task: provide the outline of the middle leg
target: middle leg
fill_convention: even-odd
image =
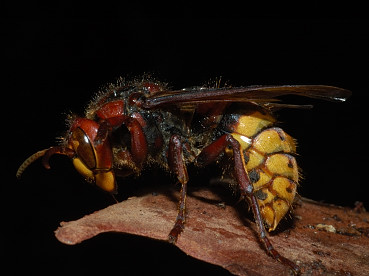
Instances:
[[[174,134],[170,139],[168,153],[168,163],[171,170],[177,177],[178,180],[181,184],[180,198],[178,206],[178,212],[174,227],[173,227],[168,236],[169,242],[174,243],[176,242],[179,236],[184,229],[185,220],[186,212],[186,202],[187,188],[188,176],[186,167],[183,156],[183,146],[179,136]]]

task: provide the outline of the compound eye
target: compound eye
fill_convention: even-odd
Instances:
[[[96,158],[94,149],[92,144],[90,140],[84,131],[80,128],[76,128],[72,133],[71,138],[72,146],[78,157],[89,169],[93,169],[96,168]]]

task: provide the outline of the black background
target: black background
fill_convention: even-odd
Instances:
[[[71,111],[81,114],[94,93],[103,85],[121,76],[136,76],[145,73],[152,73],[175,88],[199,85],[220,76],[234,86],[257,84],[322,84],[338,86],[354,91],[348,102],[340,104],[290,97],[285,100],[316,106],[311,111],[283,110],[278,115],[285,130],[299,141],[299,161],[304,177],[298,190],[302,196],[334,204],[352,207],[356,201],[361,201],[369,208],[367,171],[368,167],[367,125],[368,75],[368,20],[352,10],[342,10],[339,15],[333,11],[301,14],[297,13],[276,17],[272,9],[269,16],[261,12],[257,16],[249,9],[232,13],[228,10],[198,12],[192,7],[181,7],[169,14],[147,6],[127,7],[123,4],[112,6],[80,6],[52,4],[48,6],[28,4],[20,6],[7,7],[1,24],[3,72],[2,114],[3,170],[10,181],[2,181],[3,215],[2,254],[6,257],[13,273],[87,275],[130,272],[134,268],[136,273],[155,272],[169,274],[175,267],[184,273],[207,271],[215,273],[226,273],[219,269],[192,259],[168,244],[130,236],[109,234],[100,236],[77,246],[65,246],[56,240],[53,233],[61,221],[76,219],[113,203],[110,197],[85,183],[64,157],[52,158],[52,170],[46,171],[39,162],[31,166],[20,181],[15,180],[15,172],[23,160],[31,154],[56,143],[55,137],[61,135],[65,129],[63,113]],[[144,177],[142,181],[123,181],[119,188],[123,198],[134,195],[136,186],[145,185]],[[320,10],[313,4],[310,11]],[[162,177],[171,185],[172,179]]]

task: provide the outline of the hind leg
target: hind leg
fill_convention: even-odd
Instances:
[[[268,253],[275,259],[285,265],[289,266],[295,273],[299,273],[299,268],[296,264],[279,254],[270,241],[267,236],[257,200],[254,194],[254,189],[250,181],[247,171],[241,147],[238,141],[229,134],[225,134],[208,146],[203,149],[197,159],[197,163],[200,165],[206,165],[216,160],[226,147],[230,146],[233,151],[234,167],[236,180],[240,189],[242,197],[248,200],[253,212],[256,224],[257,224],[260,238],[264,244]]]

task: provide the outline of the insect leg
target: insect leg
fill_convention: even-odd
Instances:
[[[253,188],[246,170],[244,158],[241,147],[238,141],[229,134],[224,134],[211,144],[203,149],[197,159],[197,163],[200,165],[206,165],[216,160],[225,149],[227,146],[231,146],[233,150],[235,176],[241,191],[241,195],[245,198],[249,199],[258,229],[260,238],[265,245],[268,252],[273,258],[290,267],[295,273],[299,273],[299,267],[291,261],[280,255],[276,249],[275,250],[267,236],[257,200],[254,194]]]
[[[143,163],[146,159],[147,158],[148,148],[145,134],[142,127],[138,121],[134,118],[129,117],[129,118],[125,123],[130,133],[131,137],[131,149],[132,157],[134,161],[137,165],[139,167],[141,167]]]
[[[236,177],[242,193],[247,196],[253,193],[253,187],[250,181],[247,173],[245,169],[245,163],[243,155],[241,152],[240,145],[237,140],[233,138],[231,134],[224,134],[211,144],[203,149],[197,158],[196,163],[202,166],[207,165],[216,160],[224,151],[227,146],[231,146],[233,150],[234,154],[234,160],[235,166],[234,166]]]
[[[251,206],[254,214],[255,220],[259,230],[260,238],[263,242],[268,252],[272,257],[280,262],[285,265],[289,266],[294,272],[294,273],[298,274],[300,270],[299,266],[297,265],[293,262],[279,254],[277,250],[275,249],[266,235],[266,231],[263,223],[262,220],[259,207],[255,195],[251,195],[253,196],[249,196],[251,202]]]
[[[181,184],[180,198],[178,206],[178,212],[174,227],[173,227],[168,236],[169,242],[174,243],[177,241],[178,237],[184,229],[185,217],[186,200],[187,188],[188,176],[186,166],[183,157],[183,146],[178,135],[173,135],[170,139],[168,153],[168,160],[169,166],[172,172],[175,173],[178,179]]]
[[[122,114],[122,116],[105,119],[101,120],[100,124],[94,143],[96,145],[102,144],[108,136],[111,131],[113,127],[117,127],[123,124],[126,126],[130,133],[131,139],[131,156],[137,167],[141,168],[143,164],[147,157],[148,149],[146,138],[144,131],[139,121],[132,117],[128,117]],[[108,120],[114,120],[114,123],[112,123]]]
[[[296,264],[284,257],[279,254],[270,241],[267,236],[260,211],[259,205],[253,191],[253,187],[246,172],[244,160],[243,156],[239,142],[230,135],[227,138],[227,139],[232,147],[233,151],[235,167],[235,171],[236,179],[240,187],[242,197],[249,199],[252,208],[256,223],[258,227],[260,239],[263,241],[268,252],[272,257],[280,262],[285,265],[289,266],[295,273],[299,273],[299,268]]]
[[[225,134],[220,137],[215,141],[203,149],[199,155],[198,155],[196,160],[196,164],[200,166],[205,166],[215,161],[224,151],[227,145],[228,145],[227,138],[228,135]]]

